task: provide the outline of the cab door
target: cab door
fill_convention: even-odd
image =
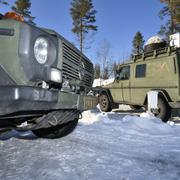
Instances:
[[[131,96],[130,89],[130,65],[123,67],[122,72],[123,79],[121,81],[122,94],[123,102],[130,102],[131,100],[130,94]]]
[[[122,87],[121,82],[118,77],[119,77],[118,73],[117,72],[115,80],[113,84],[114,85],[111,85],[110,89],[113,99],[114,102],[119,102],[123,101],[122,92]]]
[[[117,87],[118,91],[117,92],[116,90],[117,94],[116,96],[118,101],[123,102],[129,102],[131,98],[130,97],[130,93],[131,95],[130,90],[130,65],[128,65],[126,66],[120,67],[119,72],[118,70],[116,79],[117,83]]]

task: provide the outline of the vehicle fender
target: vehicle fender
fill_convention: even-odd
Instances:
[[[158,92],[158,96],[160,96],[164,98],[164,99],[167,103],[171,101],[171,99],[169,95],[165,90],[159,89],[153,89],[149,91],[157,91]],[[144,101],[144,105],[148,104],[147,103],[147,93]]]
[[[110,90],[99,86],[100,87],[97,87],[93,88],[93,91],[96,96],[98,96],[104,93],[105,94],[107,94],[108,98],[111,103],[113,103],[113,100]]]

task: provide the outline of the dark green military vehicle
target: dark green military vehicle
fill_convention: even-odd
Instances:
[[[32,130],[38,137],[55,138],[64,136],[73,131],[76,126],[82,111],[95,107],[97,100],[91,93],[91,89],[93,81],[93,65],[87,57],[86,57],[70,43],[57,33],[51,30],[41,28],[11,19],[4,19],[3,16],[0,20],[0,105],[0,132],[5,132],[12,129],[19,130]]]
[[[147,107],[147,93],[152,90],[158,92],[158,109],[154,110],[153,113],[164,121],[167,121],[171,115],[171,108],[180,108],[180,48],[172,46],[166,46],[161,43],[157,43],[150,45],[146,45],[144,54],[139,54],[133,57],[133,61],[120,65],[118,68],[114,82],[108,85],[98,89],[100,95],[99,99],[101,111],[111,111],[115,107],[120,104],[127,104],[133,106],[134,108]]]

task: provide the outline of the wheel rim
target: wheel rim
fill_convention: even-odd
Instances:
[[[161,113],[161,109],[158,104],[158,109],[155,109],[151,112],[155,115],[154,116],[158,117]]]
[[[103,94],[100,98],[100,104],[103,109],[106,109],[108,105],[108,100],[106,96],[104,95]]]

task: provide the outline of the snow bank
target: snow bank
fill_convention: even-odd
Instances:
[[[86,111],[85,110],[82,114],[82,117],[79,121],[79,123],[87,125],[92,124],[95,122],[99,121],[100,120],[101,120],[100,116],[101,116],[100,112],[98,108],[95,109]]]
[[[146,112],[140,114],[139,116],[135,115],[127,115],[122,113],[110,112],[111,113],[102,112],[101,113],[97,106],[97,108],[96,109],[90,110],[83,112],[83,118],[79,121],[81,125],[89,125],[99,123],[109,124],[110,125],[116,123],[117,126],[122,129],[128,131],[130,128],[135,133],[134,135],[141,133],[150,134],[154,134],[158,135],[160,133],[173,133],[176,128],[174,127],[174,123],[170,121],[167,123],[162,122],[161,119],[155,117],[152,113]]]
[[[140,117],[144,118],[153,119],[155,118],[154,114],[150,112],[146,111],[148,112],[144,112],[140,114]],[[159,120],[160,120],[160,119],[159,118]]]
[[[0,156],[0,179],[14,180],[15,179],[40,179],[67,180],[71,179],[75,180],[86,179],[99,180],[103,179],[108,180],[114,179],[127,180],[172,180],[180,178],[179,168],[180,166],[180,127],[166,124],[156,118],[150,118],[149,114],[144,114],[143,117],[128,115],[125,113],[102,113],[97,109],[83,112],[83,117],[75,131],[68,136],[60,139],[52,140],[37,138],[33,140],[31,135],[19,133],[19,135],[12,136],[5,140],[0,142],[1,153]]]
[[[96,149],[88,148],[87,152],[91,152],[94,159],[93,164],[94,174],[95,178],[91,176],[92,179],[101,179],[105,177],[108,179],[131,179],[129,180],[144,179],[151,180],[153,179],[158,180],[165,179],[179,179],[180,151],[180,127],[176,126],[172,126],[167,123],[163,123],[160,119],[156,118],[149,113],[144,113],[140,115],[141,117],[134,115],[128,115],[120,113],[101,113],[97,111],[97,121],[91,122],[93,124],[83,124],[86,126],[80,126],[77,134],[81,137],[83,136],[84,141],[90,143]],[[81,135],[81,130],[86,131],[87,135]],[[93,119],[95,116],[95,110],[93,113]],[[91,113],[89,113],[89,119],[91,119]],[[87,171],[92,171],[87,167]]]
[[[125,111],[132,110],[132,108],[128,105],[119,104],[119,110]]]
[[[80,124],[88,125],[93,124],[99,121],[102,121],[102,119],[104,120],[106,119],[110,119],[108,118],[108,114],[111,114],[109,113],[101,112],[99,108],[99,106],[98,104],[96,108],[91,110],[85,111],[82,113],[82,117],[79,121]]]
[[[154,117],[153,118],[147,117],[142,117],[126,115],[122,120],[123,121],[122,125],[126,127],[128,129],[132,129],[137,132],[137,134],[141,133],[151,135],[157,135],[167,133],[173,133],[174,130],[170,124],[167,124],[163,122],[159,119]]]

